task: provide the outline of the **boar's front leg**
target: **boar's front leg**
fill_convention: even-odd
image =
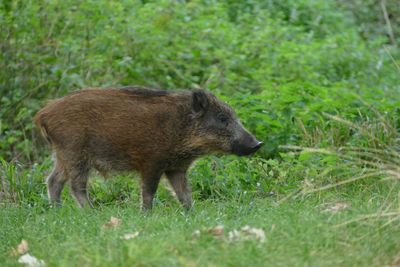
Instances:
[[[166,174],[169,181],[175,192],[178,199],[184,208],[188,210],[192,207],[192,195],[190,187],[188,183],[187,177],[186,174],[186,170],[184,171],[167,171]]]
[[[153,200],[155,194],[161,177],[161,173],[144,173],[143,175],[142,173],[141,194],[141,209],[144,210],[149,210],[152,208]]]

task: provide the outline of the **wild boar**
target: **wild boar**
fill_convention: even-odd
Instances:
[[[80,206],[92,205],[88,197],[87,184],[90,170],[95,169],[104,174],[113,171],[138,171],[141,176],[141,199],[142,209],[151,209],[153,201],[161,176],[165,174],[183,207],[189,209],[192,204],[192,197],[186,174],[189,167],[196,158],[213,152],[232,153],[240,156],[253,154],[263,145],[242,126],[233,109],[210,93],[202,90],[188,91],[174,91],[154,90],[138,87],[125,87],[117,89],[87,89],[75,92],[56,100],[51,101],[35,115],[35,124],[50,144],[53,152],[54,168],[46,180],[50,202],[61,205],[60,195],[66,181],[70,183],[71,191]]]

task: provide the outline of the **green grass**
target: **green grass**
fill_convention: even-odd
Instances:
[[[398,220],[386,226],[387,218],[380,218],[356,221],[342,226],[338,225],[367,214],[378,214],[389,203],[395,203],[398,199],[399,186],[395,184],[392,190],[385,184],[379,184],[344,193],[313,195],[304,198],[287,200],[279,204],[272,198],[262,198],[222,201],[197,201],[193,210],[186,215],[174,201],[159,202],[151,213],[139,212],[138,203],[130,201],[118,205],[114,203],[86,210],[78,209],[69,197],[62,208],[54,209],[41,205],[33,207],[10,204],[3,204],[0,210],[1,223],[0,228],[0,260],[3,266],[19,266],[17,258],[9,255],[11,248],[17,246],[22,238],[29,242],[29,252],[36,257],[44,260],[50,266],[380,266],[393,262],[400,251],[400,225]],[[266,240],[263,244],[254,240],[229,242],[227,232],[245,225],[260,228],[265,230]],[[211,234],[203,233],[197,238],[192,235],[194,231],[209,228],[218,225],[225,225],[224,239],[217,239]],[[325,207],[338,201],[349,203],[351,208],[336,213],[324,212]],[[121,226],[114,229],[103,229],[102,225],[108,221],[112,215],[122,220]],[[129,240],[121,240],[121,235],[135,231],[141,232],[137,238]]]
[[[400,10],[394,1],[358,0],[338,1],[310,0],[129,1],[19,1],[0,1],[0,213],[0,266],[19,266],[17,257],[10,256],[10,250],[26,239],[29,243],[31,254],[52,266],[334,266],[398,266],[400,254],[399,230],[400,218],[400,153],[400,119],[399,76]],[[186,215],[165,189],[159,190],[155,208],[151,213],[140,213],[137,182],[120,175],[109,181],[91,180],[90,192],[96,205],[94,210],[79,210],[67,190],[63,193],[65,203],[61,209],[51,209],[48,204],[44,179],[51,169],[49,153],[41,143],[32,123],[33,115],[49,100],[85,87],[118,87],[128,85],[139,85],[166,89],[205,88],[232,105],[248,130],[267,144],[252,158],[210,156],[197,162],[189,174],[195,199],[195,209]],[[227,233],[245,225],[265,229],[266,242],[247,241],[233,242],[206,234],[194,239],[192,232],[223,224]],[[322,210],[338,201],[352,204],[351,208],[334,214]],[[105,230],[101,227],[112,216],[122,219],[122,225],[114,230]],[[141,234],[131,241],[121,240],[120,235],[138,230]],[[384,9],[389,14],[389,22],[383,17]],[[393,211],[391,218],[383,215]]]

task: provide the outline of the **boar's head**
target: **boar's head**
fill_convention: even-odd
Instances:
[[[197,145],[210,152],[216,151],[214,152],[232,153],[241,156],[253,154],[264,144],[258,140],[243,127],[243,126],[232,108],[225,103],[218,99],[213,95],[200,90],[197,90],[192,93],[192,117],[195,125],[195,129],[192,134],[196,136],[191,140],[196,140]]]

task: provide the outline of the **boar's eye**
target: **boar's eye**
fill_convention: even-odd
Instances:
[[[218,117],[219,122],[223,123],[223,124],[227,125],[228,123],[229,118],[225,115],[223,114],[219,114]]]

